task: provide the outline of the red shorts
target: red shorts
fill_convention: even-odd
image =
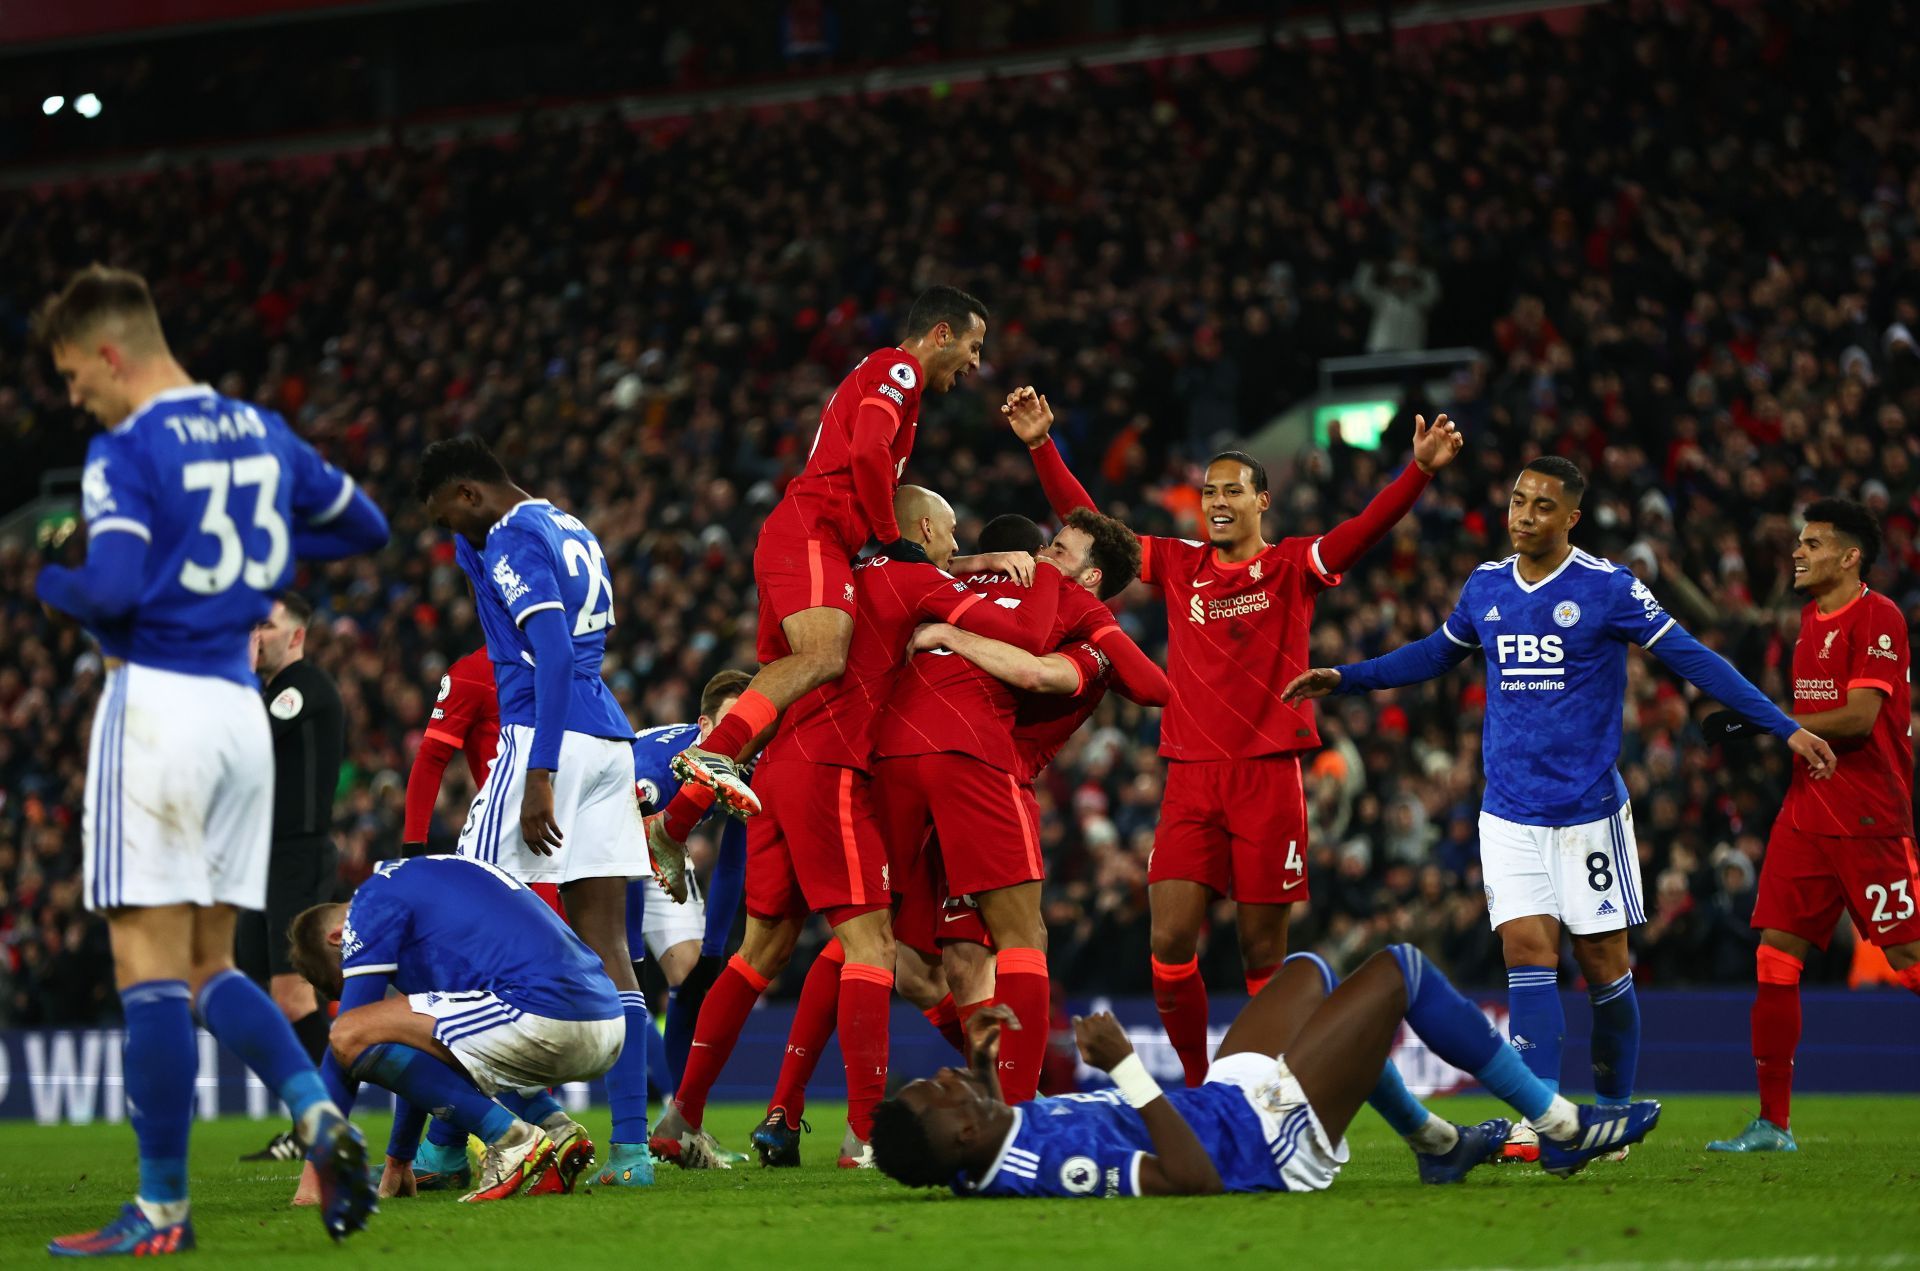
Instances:
[[[930,828],[942,846],[941,858],[950,894],[978,893],[1040,880],[1045,876],[1036,806],[1012,775],[970,756],[953,752],[878,759],[873,765],[874,803],[896,872],[912,867]]]
[[[1883,948],[1920,940],[1920,870],[1916,866],[1916,850],[1913,838],[1874,838],[1815,835],[1794,828],[1782,816],[1774,824],[1761,870],[1751,927],[1789,932],[1825,950],[1843,907],[1851,914],[1856,927],[1868,941]]]
[[[1169,760],[1163,805],[1148,866],[1148,883],[1172,880],[1194,881],[1239,902],[1262,904],[1304,902],[1308,899],[1306,804],[1299,756],[1289,754],[1220,761]]]
[[[834,536],[803,538],[762,534],[755,545],[753,563],[759,602],[757,658],[763,664],[788,656],[792,651],[782,626],[785,619],[810,608],[835,608],[851,616],[855,611],[855,592],[849,555]]]
[[[937,839],[927,843],[910,870],[899,876],[894,926],[896,939],[931,961],[938,960],[942,946],[965,942],[992,946],[976,903],[970,896],[949,894]]]
[[[762,812],[749,821],[745,898],[749,914],[771,922],[821,911],[835,925],[860,913],[888,907],[890,899],[887,858],[872,806],[868,777],[854,769],[799,760],[762,759],[755,768],[753,786],[762,803]]]

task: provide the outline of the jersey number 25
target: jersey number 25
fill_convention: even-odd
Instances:
[[[579,577],[584,566],[587,576],[587,595],[576,620],[572,634],[577,637],[601,631],[614,623],[612,585],[602,550],[597,540],[581,540],[569,538],[563,541],[563,555],[570,577]]]

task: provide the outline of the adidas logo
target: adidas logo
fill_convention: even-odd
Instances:
[[[1511,1044],[1514,1049],[1520,1051],[1531,1050],[1536,1045],[1522,1035],[1518,1034],[1514,1034],[1511,1038]]]
[[[1596,916],[1611,916],[1615,915],[1619,912],[1610,899],[1604,899],[1596,911]]]
[[[1628,1119],[1624,1117],[1617,1117],[1606,1121],[1598,1122],[1589,1126],[1580,1146],[1582,1150],[1610,1146],[1618,1142],[1625,1134],[1628,1128]]]
[[[1501,620],[1501,616],[1497,605],[1491,607],[1483,617],[1483,621],[1491,622]]]

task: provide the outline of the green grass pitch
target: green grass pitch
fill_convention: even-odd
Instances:
[[[1549,1267],[1726,1271],[1823,1271],[1824,1267],[1920,1267],[1920,1097],[1805,1097],[1794,1107],[1800,1154],[1736,1159],[1702,1152],[1705,1140],[1738,1130],[1753,1113],[1748,1098],[1686,1096],[1669,1099],[1660,1128],[1622,1164],[1598,1162],[1574,1180],[1557,1181],[1528,1166],[1484,1168],[1458,1188],[1421,1188],[1407,1151],[1364,1109],[1352,1132],[1353,1159],[1330,1193],[1157,1200],[971,1201],[905,1191],[879,1175],[836,1170],[839,1108],[816,1106],[802,1170],[689,1173],[666,1167],[651,1191],[583,1190],[582,1194],[466,1207],[443,1195],[387,1202],[368,1230],[337,1249],[325,1239],[314,1213],[289,1209],[294,1166],[242,1164],[235,1157],[262,1144],[271,1126],[235,1119],[196,1125],[193,1143],[195,1220],[200,1247],[194,1266],[353,1267],[378,1261],[400,1268],[558,1268],[659,1266],[1000,1271],[1007,1267],[1186,1268],[1213,1266],[1415,1268]],[[96,1225],[116,1212],[135,1184],[132,1132],[124,1125],[56,1128],[0,1123],[0,1267],[45,1266],[47,1237]],[[716,1104],[707,1119],[728,1147],[742,1147],[759,1109]],[[1435,1101],[1440,1114],[1465,1122],[1496,1113],[1490,1100],[1460,1098]],[[364,1125],[377,1150],[387,1130],[380,1117]],[[601,1111],[586,1118],[597,1139],[607,1128]]]

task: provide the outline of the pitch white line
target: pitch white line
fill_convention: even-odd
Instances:
[[[1857,1268],[1885,1271],[1920,1264],[1920,1258],[1905,1253],[1869,1256],[1812,1255],[1795,1257],[1753,1258],[1710,1260],[1660,1260],[1570,1263],[1543,1267],[1486,1267],[1462,1268],[1457,1271],[1840,1271]]]

